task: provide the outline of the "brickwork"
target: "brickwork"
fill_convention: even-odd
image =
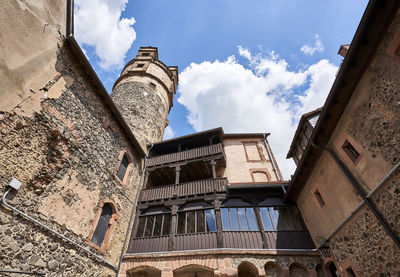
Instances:
[[[196,267],[203,267],[214,272],[214,276],[238,276],[238,266],[244,262],[247,263],[252,267],[257,268],[258,272],[258,276],[290,276],[315,276],[315,267],[321,260],[318,255],[290,254],[283,255],[275,254],[252,254],[248,253],[238,254],[229,251],[219,250],[218,251],[200,252],[197,254],[192,254],[183,252],[166,255],[147,255],[144,257],[139,256],[135,257],[126,257],[122,265],[121,271],[119,276],[124,277],[136,276],[131,274],[137,268],[143,268],[147,267],[162,271],[160,276],[172,276],[173,272],[182,268],[191,266]],[[297,274],[297,271],[289,271],[294,265],[299,266],[306,275]]]

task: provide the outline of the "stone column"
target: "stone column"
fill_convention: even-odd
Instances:
[[[215,200],[214,201],[215,218],[216,222],[217,240],[217,247],[219,248],[223,248],[223,239],[222,226],[221,207],[221,201],[218,199],[217,199]]]
[[[173,249],[174,251],[174,237],[176,229],[177,223],[177,216],[178,206],[179,205],[175,204],[173,205],[172,206],[171,213],[172,219],[171,217],[170,235],[168,246],[168,250],[172,251]]]
[[[212,178],[216,178],[216,161],[214,160],[210,160],[210,162],[212,169]]]
[[[175,184],[179,184],[180,178],[180,174],[181,168],[179,165],[175,167],[176,176],[175,180]]]
[[[269,242],[267,236],[264,231],[264,228],[260,212],[258,207],[256,207],[254,208],[256,219],[259,229],[260,230],[263,242],[263,247],[264,249],[268,249],[269,247]]]

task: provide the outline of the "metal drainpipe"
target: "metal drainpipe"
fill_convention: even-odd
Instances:
[[[274,162],[272,158],[270,153],[269,148],[266,141],[266,135],[267,134],[263,133],[263,140],[265,148],[266,148],[269,159],[271,162],[273,169],[274,172],[277,179],[278,180],[280,181],[281,180],[279,176],[278,175],[276,167]],[[284,192],[286,193],[285,189]]]
[[[126,234],[124,241],[123,248],[122,248],[120,257],[116,271],[116,277],[118,277],[118,276],[124,255],[125,249],[127,242],[129,236],[130,238],[130,233],[129,235],[131,225],[132,225],[133,218],[136,213],[135,212],[137,206],[138,198],[139,195],[144,185],[144,179],[147,159],[151,149],[153,148],[154,144],[151,144],[151,145],[144,160],[143,170],[140,182],[140,186],[136,195],[133,207],[131,213]]]
[[[364,201],[375,216],[386,232],[391,238],[400,249],[400,240],[393,231],[385,219],[380,212],[370,200],[364,190],[353,175],[335,153],[330,149],[326,147],[322,147],[317,145],[310,141],[310,143],[313,147],[321,149],[327,151],[341,170],[352,185],[354,189],[358,192],[362,199]]]
[[[329,241],[332,236],[350,219],[362,206],[365,202],[363,199],[359,204],[334,230],[330,233],[326,239],[327,240]],[[380,182],[375,186],[373,190],[370,191],[366,197],[367,198],[369,199],[374,193],[374,192],[382,186],[386,181],[400,166],[400,162],[396,164]]]
[[[61,234],[53,229],[43,224],[25,213],[12,206],[6,202],[6,197],[8,193],[13,189],[11,187],[3,194],[2,199],[2,204],[12,210],[19,214],[30,221],[40,226],[48,231],[65,240],[92,256],[96,257],[99,260],[106,264],[113,269],[116,270],[117,268],[112,264],[93,252],[83,247],[77,243]]]

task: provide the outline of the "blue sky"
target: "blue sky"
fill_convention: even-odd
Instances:
[[[167,0],[76,0],[75,35],[109,93],[123,65],[135,56],[140,46],[156,46],[159,50],[159,57],[165,64],[178,66],[180,74],[180,83],[169,118],[170,124],[166,132],[168,137],[182,135],[222,125],[226,132],[271,132],[270,141],[284,175],[288,177],[293,172],[294,164],[284,159],[300,115],[323,104],[342,59],[337,53],[341,44],[350,43],[367,4],[365,0],[308,1],[286,0]]]

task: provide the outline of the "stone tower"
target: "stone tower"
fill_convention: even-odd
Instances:
[[[113,100],[142,147],[146,151],[146,145],[150,143],[154,143],[161,140],[163,136],[165,128],[168,124],[167,116],[173,104],[173,99],[178,81],[178,68],[175,66],[167,66],[158,59],[158,51],[156,47],[141,47],[136,57],[128,63],[115,83],[111,95]]]

